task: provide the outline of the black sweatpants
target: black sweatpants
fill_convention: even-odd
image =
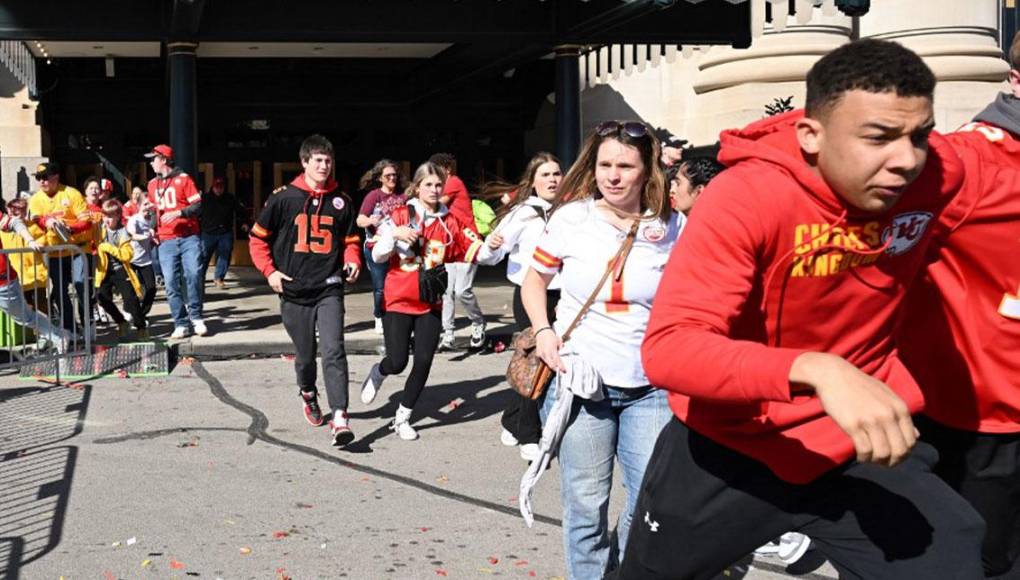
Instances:
[[[934,470],[947,484],[961,494],[985,520],[987,528],[983,546],[983,564],[986,577],[1014,580],[1020,578],[1020,566],[1017,562],[1020,551],[1020,433],[991,434],[961,431],[945,426],[925,417],[918,417],[915,423],[921,433],[921,438],[934,446],[939,451],[939,460]]]
[[[318,340],[321,344],[321,354],[325,388],[330,410],[346,410],[348,406],[349,372],[343,334],[344,320],[344,304],[342,296],[328,295],[309,305],[298,304],[281,298],[280,305],[283,324],[296,349],[295,366],[298,387],[302,391],[316,391],[316,354],[319,349],[316,337],[316,326],[318,329]]]
[[[113,297],[114,287],[118,290],[122,297],[125,309],[132,317],[132,324],[138,329],[146,329],[146,318],[142,311],[137,295],[123,268],[114,268],[111,264],[104,279],[96,294],[97,301],[110,316],[119,324],[125,322],[125,318],[114,302]]]
[[[386,355],[380,364],[381,373],[385,376],[400,374],[408,365],[410,342],[413,334],[414,344],[414,351],[412,369],[405,383],[401,404],[408,409],[413,409],[425,386],[439,341],[442,326],[441,313],[433,310],[421,315],[413,315],[386,311],[383,316],[384,337]]]
[[[155,274],[151,264],[143,266],[133,265],[133,267],[140,280],[143,290],[143,296],[141,300],[141,311],[147,316],[151,310],[156,294],[157,288],[155,278]]]
[[[506,407],[501,418],[501,423],[504,428],[515,436],[519,443],[524,444],[536,443],[540,441],[542,428],[539,413],[544,395],[536,400],[527,399],[515,393]],[[522,301],[520,286],[515,286],[513,298],[513,311],[515,319],[516,330],[519,332],[531,325]],[[550,325],[555,321],[555,309],[560,297],[560,290],[547,290],[546,297],[546,312]]]
[[[780,480],[764,465],[692,431],[674,417],[661,432],[645,474],[618,579],[624,580],[643,579],[710,579],[759,546],[790,530],[807,534],[838,571],[841,579],[894,580],[912,579],[975,580],[982,578],[980,547],[985,525],[974,509],[931,471],[939,454],[925,442],[918,442],[905,461],[894,468],[851,462],[801,486]]]

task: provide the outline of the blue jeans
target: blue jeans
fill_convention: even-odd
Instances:
[[[659,433],[672,415],[664,391],[649,386],[627,389],[605,386],[605,399],[598,402],[575,398],[569,423],[558,452],[561,476],[561,501],[563,508],[564,549],[567,561],[568,577],[572,580],[585,580],[603,577],[607,571],[617,567],[617,562],[610,562],[610,557],[624,553],[634,508],[647,465]],[[608,511],[615,459],[622,468],[623,484],[627,494],[626,502],[617,524],[618,552],[611,550]],[[555,379],[549,388],[541,413],[543,424],[557,397],[557,388]]]
[[[171,313],[176,327],[189,327],[189,318],[194,321],[202,320],[202,300],[203,292],[201,275],[202,271],[202,259],[201,242],[198,235],[184,237],[161,241],[159,248],[159,259],[165,282],[165,289]],[[187,310],[184,303],[185,298],[182,294],[182,273],[187,302]]]
[[[220,234],[212,234],[202,233],[201,237],[203,249],[203,266],[200,279],[204,282],[209,264],[211,259],[214,254],[216,255],[216,265],[214,275],[214,280],[223,280],[227,272],[230,262],[234,240],[233,232],[228,232]]]
[[[389,262],[378,263],[373,260],[370,249],[366,247],[363,250],[364,259],[370,274],[373,288],[374,308],[374,318],[382,318],[384,311],[384,285],[389,266]]]
[[[54,343],[59,345],[62,338],[72,336],[52,324],[46,316],[30,308],[26,303],[20,283],[15,279],[0,287],[0,309],[19,325],[32,329],[38,335],[45,338]]]

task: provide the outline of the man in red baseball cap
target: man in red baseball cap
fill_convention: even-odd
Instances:
[[[190,176],[174,166],[173,151],[169,145],[159,144],[145,155],[156,175],[148,184],[148,198],[156,209],[160,268],[164,275],[166,293],[175,327],[171,339],[186,338],[192,327],[197,335],[205,335],[207,330],[202,317],[202,253],[199,220],[201,213],[201,195]],[[177,265],[183,273],[187,302],[185,306]]]

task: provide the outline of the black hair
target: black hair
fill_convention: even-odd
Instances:
[[[715,159],[710,157],[693,157],[683,161],[678,166],[679,169],[688,180],[692,186],[706,185],[719,173],[726,168]]]
[[[850,90],[860,90],[873,93],[893,93],[901,97],[925,97],[932,100],[936,81],[934,74],[917,54],[895,42],[873,39],[866,39],[845,44],[824,56],[813,65],[807,76],[806,115],[815,118],[826,113]]]
[[[429,162],[440,166],[447,170],[452,169],[456,163],[456,159],[454,155],[444,152],[434,154],[429,158]]]
[[[319,134],[315,134],[305,138],[301,145],[299,154],[302,161],[307,162],[314,154],[325,154],[331,158],[335,158],[333,144],[325,137]]]

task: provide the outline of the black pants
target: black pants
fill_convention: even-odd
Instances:
[[[71,299],[70,287],[74,284],[73,271],[74,256],[61,256],[48,255],[47,260],[48,275],[53,285],[53,289],[50,301],[50,312],[59,317],[58,323],[66,330],[75,332],[75,309]]]
[[[780,480],[764,465],[692,431],[674,417],[659,435],[637,502],[619,579],[709,579],[768,540],[792,530],[807,534],[838,571],[842,579],[894,580],[911,579],[981,579],[980,545],[985,526],[977,512],[931,471],[939,456],[932,446],[920,441],[904,462],[893,468],[853,462],[832,471],[806,485],[796,485]]]
[[[934,472],[967,500],[985,520],[987,528],[983,546],[983,563],[986,576],[990,578],[1020,579],[1020,566],[1017,562],[1020,551],[1020,433],[990,434],[961,431],[947,427],[925,417],[918,417],[916,423],[924,440],[932,444],[939,452],[939,460]]]
[[[384,338],[387,353],[380,365],[381,372],[385,376],[400,374],[408,365],[410,342],[413,334],[414,350],[412,369],[405,383],[401,404],[408,409],[412,409],[423,391],[430,371],[442,328],[441,313],[433,310],[421,315],[413,315],[386,311],[383,316]]]
[[[143,266],[133,265],[134,270],[138,276],[142,286],[143,294],[141,305],[142,312],[147,316],[151,310],[156,294],[157,289],[154,271],[151,264]]]
[[[333,410],[346,410],[348,406],[349,372],[343,334],[344,304],[342,296],[327,295],[310,305],[297,304],[281,298],[280,305],[283,324],[296,349],[295,368],[298,387],[302,391],[316,391],[316,355],[320,340],[324,381],[329,407]],[[316,327],[318,327],[318,342],[316,338]]]
[[[502,413],[501,422],[503,428],[512,433],[521,444],[538,443],[541,437],[541,423],[538,412],[544,398],[533,400],[522,397],[515,393]],[[516,285],[513,297],[513,311],[515,319],[516,330],[519,332],[531,325],[522,301],[520,287]],[[548,290],[546,296],[546,311],[548,319],[551,325],[555,319],[555,309],[560,297],[560,290]]]
[[[123,268],[114,268],[111,264],[104,279],[96,294],[96,298],[105,311],[119,324],[125,322],[124,316],[113,301],[113,292],[115,288],[121,295],[126,310],[132,317],[132,324],[138,329],[146,329],[146,318],[142,310],[135,290]]]

